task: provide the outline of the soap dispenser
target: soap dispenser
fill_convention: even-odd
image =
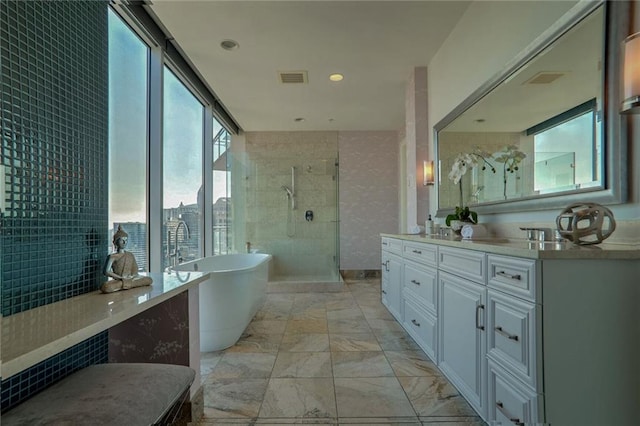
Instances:
[[[431,214],[429,214],[428,217],[427,221],[425,223],[425,234],[430,235],[432,235],[434,232],[434,226]]]

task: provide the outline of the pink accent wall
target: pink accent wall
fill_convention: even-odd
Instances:
[[[405,121],[407,152],[407,226],[423,225],[429,213],[435,214],[435,205],[432,209],[429,205],[429,187],[423,186],[423,161],[433,160],[433,155],[428,151],[429,129],[427,114],[428,99],[427,94],[427,67],[415,67],[409,77],[407,82],[405,100]]]
[[[398,233],[399,215],[398,131],[350,131],[338,133],[339,169],[340,258],[340,270],[380,269],[380,233]]]

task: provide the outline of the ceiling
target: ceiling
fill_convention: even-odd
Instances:
[[[469,5],[470,1],[218,1],[154,0],[148,9],[176,42],[244,131],[342,130],[398,130],[404,126],[405,93],[408,79],[414,67],[427,65]],[[280,71],[307,71],[309,82],[282,84],[278,76]],[[220,42],[230,38],[239,44],[239,48],[231,51],[221,49]],[[345,79],[335,84],[327,78],[333,73],[342,73]]]

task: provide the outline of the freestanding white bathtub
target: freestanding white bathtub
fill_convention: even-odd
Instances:
[[[268,278],[268,266],[272,256],[268,254],[237,254],[219,255],[186,262],[175,267],[175,271],[197,271],[210,273],[210,278],[199,285],[200,336],[200,346],[201,352],[217,351],[231,346],[236,343],[246,327],[264,302]]]

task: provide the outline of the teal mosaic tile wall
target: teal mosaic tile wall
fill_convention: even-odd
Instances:
[[[108,359],[108,352],[103,349],[108,346],[108,332],[105,331],[94,337],[78,344],[37,364],[31,368],[2,381],[1,386],[2,412],[7,411],[29,397],[70,374],[82,368],[99,363],[106,363]]]
[[[0,5],[0,181],[0,253],[1,313],[6,316],[98,289],[102,280],[101,269],[108,245],[106,237],[108,206],[108,49],[107,2],[103,0],[89,1],[2,1]],[[106,362],[108,343],[103,333],[2,382],[2,412],[73,371],[90,364]]]
[[[77,2],[1,1],[0,6],[1,102],[0,117],[2,129],[2,163],[4,167],[5,199],[0,226],[2,231],[2,312],[5,316],[97,289],[102,278],[100,271],[108,244],[105,240],[108,209],[107,187],[108,145],[108,36],[106,3],[94,1]]]

